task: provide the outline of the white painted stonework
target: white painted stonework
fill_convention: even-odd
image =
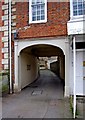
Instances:
[[[4,0],[4,2],[5,4],[9,2],[9,0]]]
[[[21,76],[22,72],[20,71],[24,70],[23,72],[27,70],[25,70],[26,68],[26,62],[28,58],[29,57],[26,57],[27,55],[23,54],[24,57],[23,56],[21,60],[21,53],[22,53],[21,51],[25,48],[35,45],[43,45],[41,44],[45,45],[49,45],[61,48],[65,56],[65,89],[64,93],[65,91],[64,95],[67,96],[71,95],[68,93],[70,93],[69,90],[69,80],[70,76],[69,65],[70,67],[69,63],[70,65],[69,60],[70,60],[69,55],[69,40],[67,38],[63,37],[64,38],[47,39],[43,39],[31,40],[24,40],[14,41],[15,44],[14,45],[15,51],[14,49],[15,53],[15,56],[14,54],[15,58],[14,57],[15,61],[15,85],[14,83],[15,89],[17,89],[19,92],[22,88],[22,82],[21,78],[22,80]],[[23,82],[23,86],[27,85],[28,81],[27,83],[27,79],[24,84]],[[23,63],[24,64],[21,64],[22,59],[23,61]],[[26,75],[25,78],[27,78],[26,76],[29,74],[24,74]],[[30,78],[31,80],[32,82],[33,80],[34,79]],[[22,66],[23,65],[23,70],[22,68],[21,70]],[[33,61],[32,65],[34,63]],[[33,69],[33,68],[34,67],[30,68]],[[25,58],[25,57],[27,58],[25,59]],[[21,67],[19,67],[20,65]],[[33,76],[29,76],[31,77]],[[36,78],[35,76],[34,78]],[[25,62],[24,61],[25,60]]]
[[[4,58],[7,59],[8,59],[8,53],[4,53]]]
[[[76,19],[68,21],[67,25],[68,31],[68,35],[80,34],[84,34],[85,32],[85,26],[84,28],[85,23],[85,19],[81,18],[83,19]]]
[[[2,64],[8,64],[8,59],[2,59]]]
[[[3,17],[2,15],[2,20],[8,20],[8,15],[4,15]]]
[[[8,14],[8,10],[4,10],[4,13],[5,15]]]
[[[4,70],[8,70],[8,65],[4,65]]]
[[[2,20],[4,24],[1,28],[1,31],[4,32],[4,36],[2,37],[2,41],[4,44],[3,49],[2,47],[2,52],[4,56],[4,59],[2,59],[2,63],[4,66],[4,70],[7,70],[8,68],[8,0],[4,0],[4,5],[2,5],[2,9],[4,13],[4,16],[2,16]]]
[[[2,48],[2,53],[8,53],[8,48]]]
[[[16,2],[16,0],[13,0],[12,3],[13,6]]]
[[[66,49],[65,42],[69,43],[68,42],[67,40],[66,42],[67,38],[62,38],[64,39],[60,38],[59,39],[55,40],[57,39],[51,39],[53,40],[49,39],[48,40],[46,39],[42,40],[44,39],[40,40],[42,39],[34,40],[35,41],[31,40],[24,40],[26,41],[21,40],[17,42],[18,44],[18,56],[20,52],[20,51],[25,48],[28,47],[32,46],[33,45],[37,45],[41,44],[48,45],[52,45],[56,47],[58,47],[62,49],[65,56],[65,53]]]
[[[8,41],[8,37],[2,37],[2,42],[4,42]]]
[[[13,15],[12,18],[12,20],[16,19],[16,15]]]
[[[4,48],[7,47],[8,49],[8,42],[4,42]]]
[[[0,33],[2,31],[2,27],[0,27]]]
[[[16,25],[15,21],[14,23],[13,21],[12,26],[15,27]]]
[[[1,28],[1,32],[2,31],[8,30],[8,26],[2,26]]]
[[[2,6],[2,10],[4,10],[8,9],[8,4]]]
[[[16,8],[14,8],[13,7],[12,12],[15,12],[16,10]]]
[[[5,20],[4,22],[4,26],[8,25],[8,20]]]
[[[12,33],[16,33],[16,32],[15,28],[13,31],[12,29]]]
[[[4,36],[8,36],[8,31],[4,31]]]

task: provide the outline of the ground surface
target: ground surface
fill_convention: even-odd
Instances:
[[[21,92],[17,94],[9,95],[5,97],[3,97],[2,108],[2,114],[3,118],[70,118],[71,116],[70,108],[69,105],[69,101],[63,97],[63,85],[62,85],[60,80],[55,74],[48,70],[42,70],[41,73],[40,77],[36,82],[32,84]]]

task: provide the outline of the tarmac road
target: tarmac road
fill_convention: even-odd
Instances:
[[[26,88],[21,91],[23,92],[17,93],[18,94],[9,95],[3,98],[2,107],[2,117],[5,118],[71,118],[71,114],[69,104],[69,100],[63,97],[63,86],[60,79],[53,73],[51,71],[47,70],[42,70],[40,74],[40,78],[35,82]]]

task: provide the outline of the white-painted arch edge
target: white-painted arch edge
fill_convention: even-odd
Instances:
[[[31,46],[38,45],[43,45],[41,44],[46,45],[50,45],[55,47],[59,47],[63,52],[65,56],[66,50],[65,49],[66,39],[58,39],[52,40],[48,39],[50,40],[36,40],[32,41],[28,40],[19,41],[15,41],[15,46],[19,47],[18,48],[18,51],[17,52],[19,57],[21,51],[26,48]]]

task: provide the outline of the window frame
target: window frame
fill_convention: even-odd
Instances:
[[[70,18],[73,19],[81,18],[85,17],[85,15],[78,15],[74,16],[73,13],[73,1],[75,0],[70,0]]]
[[[34,23],[46,23],[47,21],[47,0],[45,0],[45,19],[44,20],[40,20],[32,21],[32,0],[29,0],[29,24]]]

